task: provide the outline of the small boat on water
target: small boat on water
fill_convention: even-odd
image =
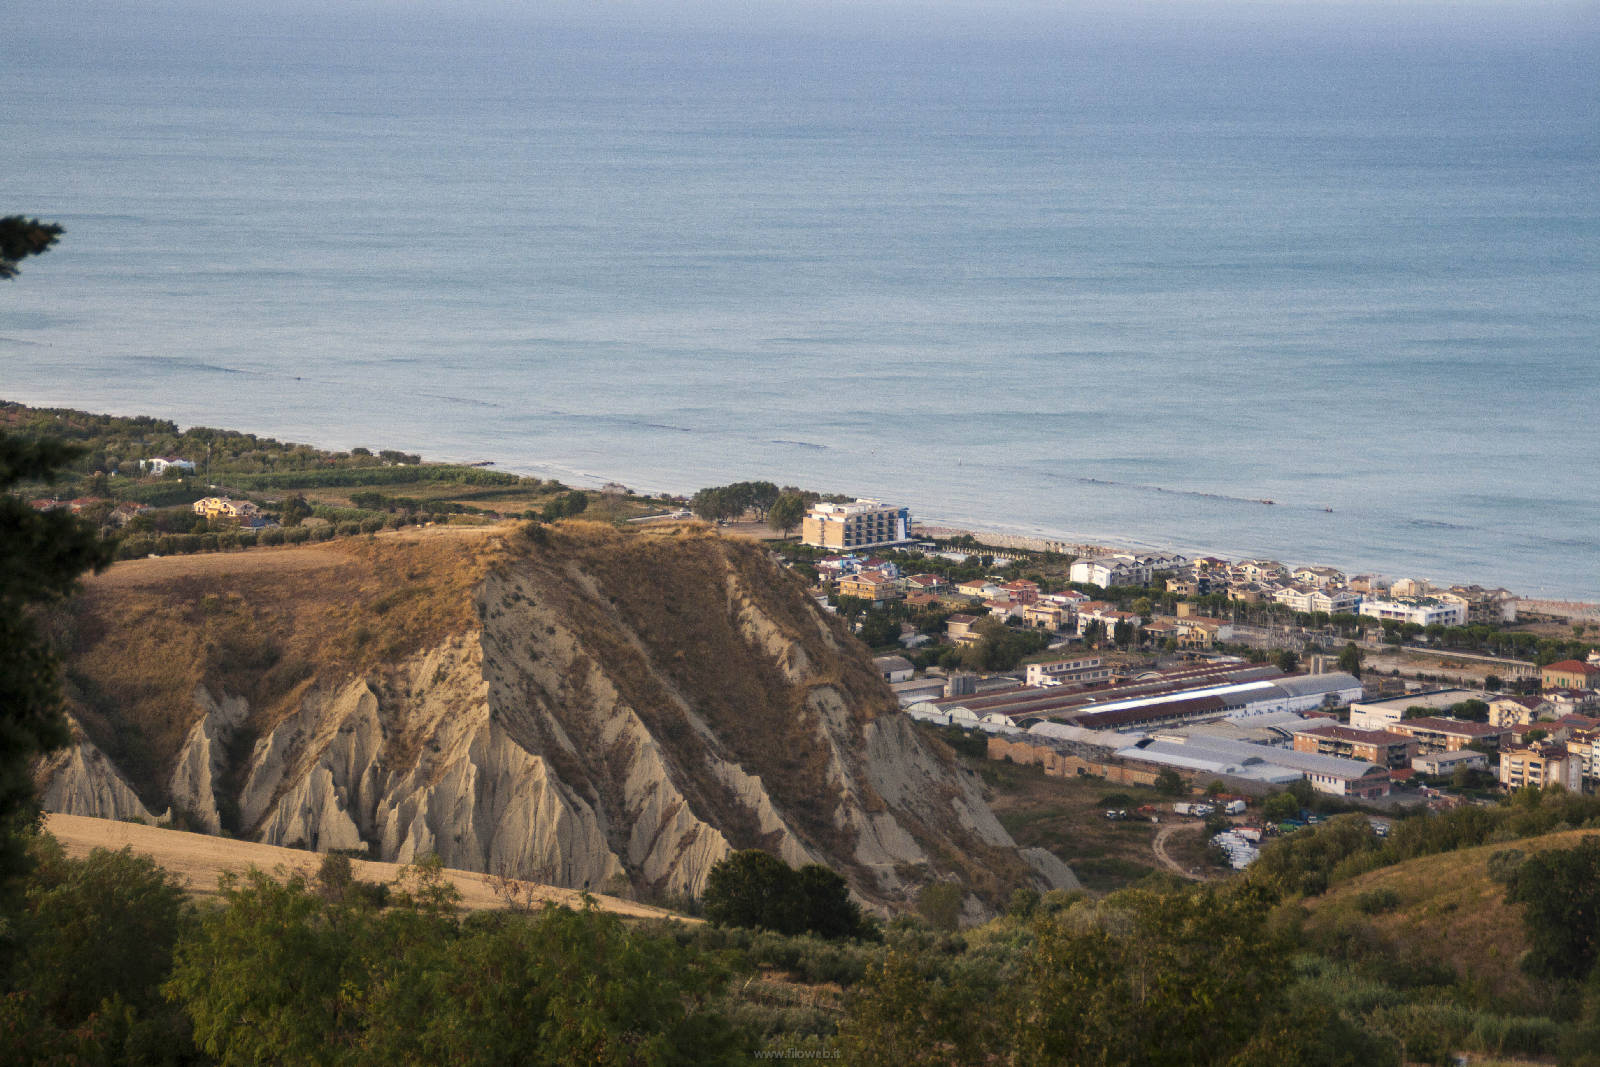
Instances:
[[[1261,498],[1257,502],[1267,505],[1274,505],[1275,501],[1271,499],[1267,498]]]

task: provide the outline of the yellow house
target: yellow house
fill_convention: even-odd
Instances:
[[[1500,753],[1500,780],[1502,785],[1509,789],[1557,783],[1572,791],[1581,789],[1582,760],[1560,743],[1536,742],[1527,746]]]
[[[1546,665],[1541,671],[1541,687],[1546,690],[1561,689],[1600,689],[1600,664],[1576,660],[1567,660]]]
[[[259,514],[259,509],[254,503],[247,501],[237,501],[224,497],[207,497],[194,502],[193,511],[209,520],[222,518],[240,521],[252,518]]]
[[[1543,702],[1535,698],[1500,697],[1489,701],[1489,721],[1492,725],[1504,727],[1529,724],[1537,720],[1537,709]]]
[[[841,595],[850,596],[876,603],[902,598],[903,594],[895,580],[875,571],[864,571],[859,574],[841,578],[838,584],[838,590]]]

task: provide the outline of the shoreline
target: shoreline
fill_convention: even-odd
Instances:
[[[1063,551],[1080,555],[1137,552],[1144,549],[1129,543],[1115,544],[1078,542],[1063,538],[1052,538],[1012,532],[999,528],[967,523],[955,523],[945,520],[914,521],[914,530],[935,538],[970,535],[981,544],[989,547],[1035,551]],[[1530,612],[1568,620],[1600,623],[1600,602],[1527,596],[1508,589],[1513,595],[1520,614],[1524,607]],[[1223,552],[1207,552],[1224,559],[1233,560],[1245,558]],[[1314,561],[1295,561],[1293,565],[1308,566],[1324,565]],[[1177,553],[1177,549],[1156,549]],[[1454,582],[1463,585],[1472,583]]]
[[[953,537],[968,533],[991,547],[1063,551],[1081,555],[1103,553],[1158,551],[1188,556],[1211,555],[1230,560],[1254,558],[1226,548],[1185,546],[1158,538],[1140,538],[1121,533],[1106,537],[1091,537],[1026,526],[1009,526],[982,518],[942,517],[933,509],[920,518],[913,507],[913,525],[915,529],[949,531]],[[690,496],[695,491],[660,487],[653,479],[633,484],[628,478],[582,470],[555,463],[534,461],[509,463],[487,458],[482,451],[456,456],[453,449],[445,448],[426,458],[425,462],[477,466],[525,477],[552,478],[572,488],[596,490],[612,481],[652,495]],[[1535,595],[1512,591],[1520,604],[1537,613],[1600,623],[1600,600],[1590,601],[1562,595]],[[298,432],[228,427],[326,451],[342,449],[292,440]],[[1300,559],[1284,554],[1280,561],[1294,565],[1327,565],[1349,575],[1347,567],[1322,560]],[[49,407],[88,412],[71,404],[0,398],[32,408]],[[118,417],[141,417],[147,413],[87,412]],[[1406,573],[1372,569],[1374,573],[1397,577],[1412,577]],[[159,414],[175,423],[183,432],[202,424],[186,424]],[[1441,584],[1483,584],[1457,577]],[[892,488],[888,493],[870,490],[883,500],[895,499]],[[426,447],[413,442],[408,449],[427,455]],[[762,472],[746,473],[744,478],[763,477]]]

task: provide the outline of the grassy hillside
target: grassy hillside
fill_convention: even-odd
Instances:
[[[1324,895],[1305,900],[1305,931],[1312,941],[1349,954],[1368,955],[1379,953],[1418,964],[1442,964],[1455,972],[1483,998],[1509,1009],[1532,1013],[1547,1008],[1545,991],[1517,967],[1518,960],[1528,947],[1519,907],[1505,903],[1505,887],[1489,876],[1490,857],[1512,848],[1528,854],[1549,849],[1571,848],[1596,831],[1573,830],[1427,856],[1371,872],[1337,885]]]
[[[242,874],[252,868],[275,873],[302,873],[314,879],[324,858],[321,854],[246,841],[95,818],[53,814],[46,816],[45,830],[61,844],[67,856],[79,858],[98,848],[115,850],[127,847],[141,855],[147,855],[180,880],[191,898],[214,898],[218,893],[219,877],[227,873]],[[585,907],[584,894],[570,889],[445,868],[440,875],[460,893],[460,907],[469,912],[555,904],[575,908]],[[588,894],[596,909],[634,918],[671,919],[692,923],[698,920],[644,904],[600,894]],[[392,883],[403,877],[403,865],[354,858],[351,871],[356,878],[371,882]]]
[[[174,757],[197,717],[193,696],[198,685],[247,697],[255,710],[247,738],[265,729],[293,708],[306,689],[371,671],[476,625],[471,593],[488,568],[505,557],[505,534],[494,530],[448,528],[397,532],[311,545],[221,554],[124,561],[85,583],[84,591],[57,620],[67,650],[66,690],[70,707],[90,736],[158,808]]]

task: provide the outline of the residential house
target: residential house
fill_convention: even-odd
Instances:
[[[1175,621],[1178,643],[1181,648],[1210,649],[1216,642],[1231,640],[1234,635],[1233,626],[1229,621],[1210,617],[1192,616],[1179,616]]]
[[[1070,567],[1069,578],[1075,583],[1096,585],[1105,588],[1124,585],[1148,585],[1157,572],[1184,568],[1187,563],[1185,557],[1160,553],[1137,554],[1129,553],[1119,553],[1111,555],[1075,561]]]
[[[1001,590],[1013,600],[1023,605],[1027,605],[1035,603],[1039,600],[1040,592],[1038,584],[1027,579],[1020,579],[1001,584]]]
[[[1302,585],[1294,585],[1279,590],[1273,594],[1273,599],[1297,612],[1310,613],[1315,612],[1332,613],[1355,613],[1363,600],[1359,594],[1341,590]]]
[[[1229,569],[1245,583],[1277,582],[1287,577],[1288,571],[1286,567],[1277,561],[1262,559],[1239,561]]]
[[[1541,669],[1541,689],[1546,690],[1593,690],[1600,689],[1600,664],[1572,659],[1549,664]]]
[[[1143,624],[1141,628],[1142,640],[1153,645],[1160,645],[1170,640],[1176,643],[1180,628],[1175,620],[1168,618],[1159,618]]]
[[[1568,740],[1572,729],[1571,725],[1559,720],[1551,720],[1513,725],[1509,727],[1511,734],[1508,744],[1515,746],[1525,745],[1536,740],[1548,740],[1563,742]]]
[[[1077,634],[1081,637],[1085,635],[1091,625],[1097,622],[1103,624],[1105,635],[1108,640],[1114,636],[1116,625],[1122,621],[1136,627],[1141,623],[1141,617],[1135,613],[1120,611],[1103,602],[1092,602],[1080,607],[1077,617]]]
[[[1582,782],[1583,760],[1559,742],[1540,741],[1529,745],[1502,751],[1499,758],[1501,785],[1508,789],[1559,784],[1574,792],[1581,790]]]
[[[1414,738],[1418,743],[1419,753],[1431,753],[1441,751],[1459,751],[1475,743],[1494,750],[1502,748],[1511,736],[1510,728],[1443,717],[1421,717],[1410,719],[1404,719],[1389,726],[1388,731]]]
[[[1543,691],[1548,716],[1558,718],[1573,714],[1587,714],[1600,709],[1600,689],[1552,689]]]
[[[1434,590],[1432,583],[1426,579],[1404,578],[1396,581],[1391,584],[1389,592],[1391,596],[1408,598],[1413,597],[1425,597],[1431,594]]]
[[[1327,589],[1331,587],[1339,587],[1345,585],[1345,575],[1333,567],[1317,566],[1301,566],[1293,570],[1290,576],[1294,582],[1319,589]]]
[[[1359,730],[1349,728],[1328,721],[1293,731],[1293,746],[1296,751],[1311,752],[1368,762],[1392,769],[1409,766],[1420,745],[1415,738],[1392,732]]]
[[[251,501],[238,501],[223,497],[206,497],[196,501],[193,505],[193,511],[207,519],[230,519],[245,525],[260,517],[260,509]]]
[[[166,456],[140,460],[139,469],[143,472],[147,472],[156,476],[164,476],[169,469],[175,469],[192,474],[196,468],[194,462],[175,456]]]
[[[1055,632],[1064,629],[1075,616],[1070,610],[1058,604],[1046,602],[1041,602],[1024,605],[1022,613],[1023,621],[1031,627]]]
[[[1025,606],[1005,596],[999,596],[985,601],[984,606],[991,616],[1008,620],[1012,618],[1022,618]]]
[[[1488,701],[1489,711],[1488,721],[1493,725],[1506,727],[1531,723],[1540,718],[1541,710],[1547,707],[1547,702],[1538,697],[1500,696]]]
[[[987,599],[995,597],[1002,591],[999,583],[989,578],[977,578],[963,581],[956,584],[956,592],[964,596]]]
[[[1437,752],[1415,756],[1411,762],[1412,769],[1418,773],[1436,776],[1453,774],[1456,769],[1489,769],[1489,757],[1483,753],[1470,750],[1459,750],[1454,752]]]
[[[904,579],[904,583],[908,592],[915,593],[925,593],[936,597],[948,593],[951,588],[949,581],[941,575],[928,573],[913,575]]]
[[[946,624],[947,637],[956,644],[965,644],[974,643],[981,639],[981,634],[976,631],[976,626],[980,620],[977,616],[965,614],[956,614],[948,617]]]
[[[1516,595],[1505,588],[1486,589],[1477,585],[1458,585],[1450,587],[1448,595],[1458,598],[1466,603],[1468,624],[1498,624],[1515,622],[1517,617]]]
[[[150,507],[136,502],[126,501],[113,508],[109,517],[109,523],[121,527],[125,526],[135,518],[154,510]]]
[[[855,597],[869,602],[875,606],[902,598],[903,594],[896,580],[876,571],[863,571],[857,574],[844,576],[839,580],[838,589],[840,595]]]
[[[1584,783],[1590,786],[1600,778],[1600,719],[1584,716],[1572,715],[1560,720],[1570,728],[1566,742],[1569,752],[1580,760]]]
[[[1449,599],[1427,596],[1404,596],[1391,594],[1388,598],[1363,599],[1360,603],[1357,613],[1373,618],[1427,626],[1431,625],[1462,626],[1466,624],[1467,606],[1458,599]]]

